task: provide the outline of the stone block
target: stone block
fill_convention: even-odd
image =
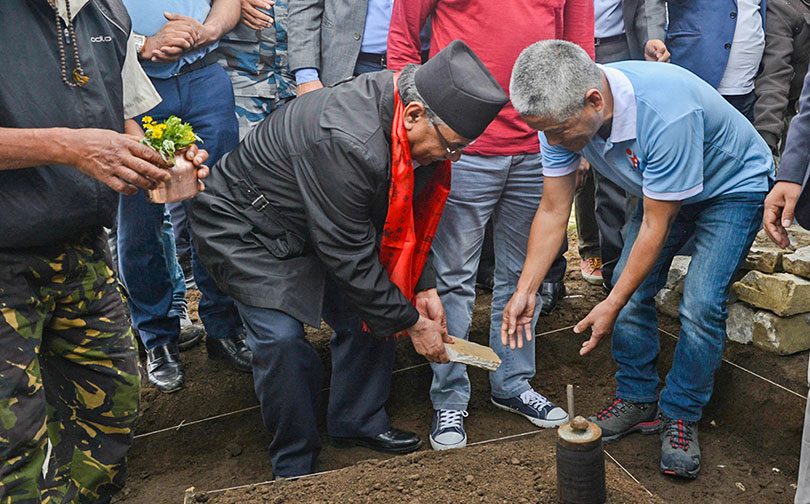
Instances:
[[[774,244],[769,245],[763,244],[762,245],[754,244],[751,248],[742,267],[745,269],[760,271],[766,273],[774,273],[782,270],[782,262],[785,251]]]
[[[457,338],[451,336],[454,342],[453,344],[444,344],[451,362],[457,362],[482,368],[492,372],[496,371],[501,364],[501,360],[493,350],[489,347],[465,340]]]
[[[665,288],[678,292],[682,295],[683,291],[684,282],[691,260],[691,256],[674,256],[666,281]]]
[[[790,246],[795,250],[801,248],[810,246],[810,232],[795,223],[787,229],[791,244]]]
[[[790,254],[785,255],[783,259],[783,264],[785,271],[805,278],[810,278],[810,247],[803,247]]]
[[[754,314],[753,333],[753,344],[759,348],[782,355],[788,355],[810,349],[810,314],[806,313],[789,317],[779,317],[773,313],[762,310]]]
[[[806,230],[797,224],[794,224],[787,229],[787,231],[790,243],[786,250],[792,252],[800,248],[810,246],[810,231]],[[754,246],[776,246],[767,234],[763,228],[757,235],[754,242]]]
[[[679,318],[679,310],[680,302],[682,297],[681,293],[676,290],[669,289],[665,287],[658,292],[655,298],[657,308],[658,306],[659,311],[671,317],[675,318]]]
[[[740,281],[733,284],[733,288],[739,299],[751,305],[771,311],[780,316],[787,316],[810,312],[810,281],[788,273],[765,274],[758,271],[749,271]]]
[[[728,340],[743,344],[751,344],[753,337],[753,322],[756,311],[744,303],[739,302],[735,303],[729,303],[728,308],[728,318],[726,324]]]

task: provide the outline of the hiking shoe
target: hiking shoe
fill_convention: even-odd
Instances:
[[[555,427],[562,425],[568,421],[568,414],[561,408],[557,406],[542,395],[531,389],[517,396],[506,399],[497,398],[492,396],[491,401],[496,407],[523,416],[536,426],[544,428]]]
[[[617,440],[633,432],[640,432],[644,434],[649,434],[657,432],[660,426],[660,420],[657,415],[657,403],[637,403],[617,398],[610,405],[587,419],[599,426],[602,431],[602,438],[605,443]]]
[[[603,281],[603,278],[601,270],[602,265],[602,261],[600,257],[592,257],[590,258],[581,260],[580,264],[581,272],[583,279],[591,285],[602,285]]]
[[[698,439],[697,423],[678,419],[673,419],[660,414],[661,428],[660,432],[661,446],[661,457],[659,469],[662,473],[692,479],[696,478],[700,469],[701,456]]]
[[[434,450],[443,450],[457,448],[462,448],[466,446],[467,438],[463,419],[468,416],[467,411],[459,410],[440,409],[435,411],[432,423],[430,435],[430,444]]]

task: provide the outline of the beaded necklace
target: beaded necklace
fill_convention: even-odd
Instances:
[[[55,13],[57,38],[60,56],[61,72],[62,79],[65,84],[71,87],[80,87],[84,85],[88,82],[89,78],[84,72],[80,61],[75,32],[73,25],[70,7],[70,0],[65,0],[67,21],[66,26],[73,49],[73,56],[75,67],[72,74],[73,82],[69,81],[67,77],[66,60],[64,44],[62,37],[62,26],[58,9],[54,2],[49,2]]]

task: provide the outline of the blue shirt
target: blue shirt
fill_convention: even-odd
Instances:
[[[622,0],[594,0],[594,15],[595,19],[594,34],[595,38],[605,38],[619,35],[625,33],[622,6]]]
[[[389,28],[393,7],[393,0],[368,0],[368,4],[362,41],[360,50],[365,53],[380,54],[385,53],[387,48],[387,40]]]
[[[157,33],[167,21],[163,14],[167,12],[181,14],[195,19],[202,23],[206,20],[212,3],[208,0],[122,0],[131,18],[133,32],[149,37]],[[183,55],[176,63],[155,63],[148,60],[141,61],[142,67],[149,77],[164,79],[175,75],[184,64],[194,62],[216,48],[217,42],[204,48],[191,51]]]
[[[614,111],[611,134],[606,141],[596,134],[579,154],[558,145],[550,147],[543,133],[539,133],[545,176],[554,177],[571,174],[579,164],[580,155],[584,155],[596,170],[632,194],[665,201],[682,201],[687,204],[703,201],[725,194],[741,192],[767,192],[774,173],[773,161],[767,145],[748,120],[709,85],[687,70],[672,64],[635,61],[623,61],[599,67],[608,79],[614,102]]]

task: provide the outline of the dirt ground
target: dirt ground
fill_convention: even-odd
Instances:
[[[540,431],[518,416],[496,409],[489,401],[488,372],[471,368],[472,396],[466,424],[470,446],[466,449],[442,453],[432,451],[427,441],[432,409],[428,395],[431,370],[406,340],[398,344],[392,395],[386,408],[395,426],[418,432],[425,441],[417,453],[393,458],[360,447],[342,451],[329,446],[322,414],[321,428],[323,448],[317,470],[326,473],[292,482],[273,482],[267,451],[270,439],[262,424],[250,376],[208,359],[202,345],[181,354],[187,370],[187,388],[167,396],[145,384],[135,443],[130,454],[130,477],[116,503],[181,503],[185,488],[196,486],[197,501],[222,503],[339,502],[425,503],[440,502],[556,502],[555,430]],[[658,436],[633,435],[606,447],[609,503],[792,503],[804,406],[806,372],[807,354],[781,358],[746,346],[729,344],[716,380],[715,393],[699,426],[704,465],[698,480],[684,482],[658,473]],[[575,384],[578,413],[589,414],[612,400],[615,388],[609,340],[586,358],[576,355],[582,339],[569,329],[604,297],[600,288],[587,285],[579,276],[576,243],[572,236],[567,277],[568,296],[551,316],[540,318],[536,348],[537,374],[532,386],[559,404],[564,404],[565,384]],[[478,293],[470,339],[488,344],[490,294]],[[669,334],[678,335],[678,321],[662,317],[660,372],[663,382],[676,342]],[[325,363],[325,389],[329,386],[328,327],[308,334]]]

